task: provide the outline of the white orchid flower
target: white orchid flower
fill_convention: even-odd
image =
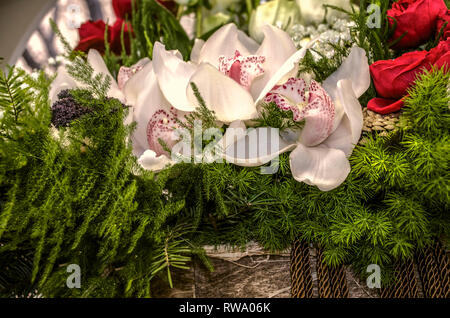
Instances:
[[[298,51],[289,36],[284,31],[269,25],[263,27],[265,38],[261,46],[232,24],[228,24],[217,31],[206,41],[196,40],[189,62],[185,62],[179,52],[166,50],[163,44],[155,42],[153,52],[153,60],[134,75],[124,86],[124,91],[128,104],[133,105],[133,119],[137,124],[137,128],[133,136],[134,152],[148,170],[158,170],[163,163],[170,163],[168,155],[159,142],[161,139],[170,148],[178,141],[174,131],[179,125],[177,121],[198,107],[198,101],[192,89],[191,83],[195,83],[208,108],[214,112],[218,121],[228,124],[236,120],[251,120],[258,116],[257,105],[274,86],[285,81],[296,74],[297,61],[301,59],[306,52],[306,48]]]
[[[228,161],[241,166],[259,166],[267,163],[282,153],[293,150],[290,155],[290,164],[293,177],[298,181],[317,186],[321,191],[329,191],[339,186],[347,177],[350,171],[350,166],[348,158],[351,154],[361,135],[363,123],[362,109],[358,99],[370,86],[370,78],[368,61],[364,50],[355,46],[339,69],[323,82],[322,87],[316,82],[312,80],[308,92],[306,83],[303,79],[291,78],[284,85],[274,87],[266,96],[266,102],[274,102],[281,110],[292,111],[295,121],[305,120],[305,124],[302,130],[286,132],[276,140],[277,148],[268,153],[260,150],[259,134],[264,128],[253,129],[247,134],[243,133],[246,127],[242,121],[236,121],[229,126],[235,129],[230,133],[225,134],[226,143],[225,157]],[[233,139],[237,134],[238,140],[234,143],[229,144],[228,139]],[[235,149],[248,149],[236,155]],[[240,128],[240,132],[236,133],[236,128]],[[257,155],[264,152],[264,156]]]
[[[104,74],[109,77],[111,81],[111,85],[107,94],[109,97],[118,98],[121,102],[125,102],[125,97],[119,88],[117,83],[115,79],[111,76],[103,59],[99,52],[95,49],[91,49],[88,54],[87,59],[88,62],[94,70],[95,75],[100,73]],[[49,97],[52,104],[57,101],[58,97],[57,96],[60,92],[66,89],[82,88],[86,86],[78,82],[72,77],[71,77],[66,69],[65,65],[61,65],[57,70],[57,75],[55,79],[52,83],[49,93]]]

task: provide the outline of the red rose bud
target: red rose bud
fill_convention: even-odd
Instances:
[[[447,73],[450,69],[450,38],[446,41],[441,41],[438,46],[429,51],[419,51],[407,53],[394,60],[384,60],[373,63],[370,67],[370,72],[377,92],[379,97],[371,100],[368,104],[368,109],[381,114],[386,114],[399,111],[403,105],[403,98],[407,95],[407,91],[414,83],[418,76],[425,70],[429,70],[433,67],[440,69],[444,67]]]
[[[450,38],[450,10],[447,10],[445,14],[444,14],[438,18],[437,27],[437,32],[439,32],[443,29],[441,40],[448,40],[446,39]],[[445,28],[444,26],[445,24]]]
[[[121,36],[122,28],[124,26],[124,41],[127,54],[130,50],[130,42],[129,31],[132,31],[131,26],[119,18],[112,27],[107,25],[101,20],[95,22],[91,21],[83,23],[79,29],[79,42],[75,49],[77,51],[81,51],[86,53],[91,49],[96,49],[103,55],[106,49],[105,44],[105,31],[108,27],[108,38],[107,40],[110,46],[111,51],[117,55],[121,54],[122,50]]]
[[[447,10],[444,0],[400,0],[397,2],[393,3],[392,8],[386,12],[390,20],[388,21],[392,27],[395,23],[392,17],[397,21],[397,25],[391,40],[394,41],[399,38],[405,33],[404,37],[392,48],[396,49],[403,49],[416,47],[424,43],[434,36],[436,31],[438,17],[444,15]]]

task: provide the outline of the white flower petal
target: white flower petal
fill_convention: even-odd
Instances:
[[[150,120],[157,110],[161,109],[170,110],[170,105],[160,90],[153,68],[154,63],[148,63],[145,67],[129,80],[126,84],[124,90],[127,99],[132,106],[133,119],[137,125],[132,137],[133,147],[133,152],[136,156],[140,156],[143,152],[149,148],[147,132],[148,124]]]
[[[250,37],[244,32],[240,30],[238,30],[238,39],[245,47],[249,52],[250,55],[255,55],[260,46],[260,44]]]
[[[352,82],[348,80],[342,80],[337,83],[338,100],[335,102],[341,104],[344,111],[344,115],[338,128],[327,138],[323,144],[327,145],[329,147],[342,150],[348,158],[350,156],[355,146],[358,142],[362,133],[363,119],[362,108],[352,88]]]
[[[129,67],[124,66],[120,67],[117,79],[119,89],[123,90],[124,87],[127,81],[131,78],[139,71],[144,68],[146,64],[150,63],[151,61],[150,59],[146,57],[146,58],[142,59],[135,64],[133,66]]]
[[[102,57],[98,51],[94,49],[90,49],[87,58],[88,63],[91,65],[94,70],[94,73],[97,74],[101,73],[109,77],[111,81],[111,85],[107,93],[107,96],[119,99],[123,103],[125,103],[125,98],[123,94],[119,88],[117,83],[115,79],[111,75]]]
[[[167,51],[162,43],[156,42],[153,51],[153,67],[161,90],[166,98],[172,106],[182,111],[192,111],[196,108],[188,100],[186,96],[186,87],[188,86],[189,80],[192,75],[196,70],[196,66],[192,64],[183,61],[178,52],[174,51]]]
[[[68,89],[73,89],[77,87],[78,87],[78,85],[76,81],[69,75],[65,67],[66,66],[60,66],[57,71],[57,75],[54,81],[52,82],[51,87],[49,92],[49,96],[52,106],[55,101],[59,100],[58,99],[57,95],[63,90]]]
[[[221,144],[222,149],[226,149],[231,145],[235,143],[242,138],[246,136],[246,126],[244,122],[240,120],[236,120],[231,123],[225,132],[225,133],[223,137],[219,142],[220,146]]]
[[[205,63],[200,65],[198,69],[192,77],[190,82],[195,83],[199,90],[201,96],[210,110],[214,111],[217,119],[225,123],[229,123],[235,120],[248,120],[254,118],[257,114],[255,104],[250,94],[234,80],[224,75],[211,65]],[[190,84],[187,90],[187,96],[192,105],[198,105],[198,101],[194,94]]]
[[[201,49],[202,49],[205,43],[205,41],[200,39],[195,39],[194,45],[191,52],[190,61],[193,63],[198,64],[199,62]]]
[[[251,55],[255,47],[254,41],[250,39],[242,32],[239,32],[235,24],[230,23],[222,27],[213,34],[205,43],[200,52],[199,63],[208,63],[212,65],[217,69],[219,65],[219,57],[222,56],[229,58],[234,56],[237,49],[243,56]]]
[[[350,171],[350,165],[348,160],[345,155],[341,150],[329,148],[326,146],[322,145],[314,147],[307,147],[299,143],[297,147],[290,155],[290,165],[293,176],[297,181],[316,186],[322,191],[329,191],[337,187],[345,181]]]
[[[336,72],[331,75],[324,81],[322,85],[327,91],[333,99],[337,99],[337,84],[340,80],[345,79],[351,80],[353,89],[357,98],[358,98],[370,87],[370,74],[368,61],[365,50],[354,45],[349,55],[343,62]]]
[[[258,56],[264,56],[266,60],[263,66],[264,70],[264,75],[253,82],[251,92],[256,100],[265,87],[274,76],[291,56],[297,52],[296,48],[291,38],[287,33],[280,29],[268,24],[263,26],[264,39],[260,47],[255,54]]]
[[[167,166],[173,163],[172,162],[168,157],[164,156],[166,155],[156,156],[155,152],[151,150],[147,150],[139,157],[138,162],[145,170],[154,171],[154,172],[158,172],[162,170]]]
[[[303,111],[305,118],[305,125],[302,131],[300,139],[301,143],[307,146],[315,146],[321,143],[331,135],[334,125],[334,121],[336,109],[335,105],[332,101],[330,96],[327,93],[318,83],[313,80],[311,83],[309,90],[309,104]]]
[[[240,166],[249,167],[255,167],[263,165],[274,159],[283,153],[293,149],[297,146],[295,142],[287,142],[279,136],[279,130],[271,127],[250,128],[243,135],[242,127],[238,127],[238,131],[234,133],[227,132],[227,134],[236,136],[235,142],[230,145],[228,139],[227,141],[228,146],[225,151],[224,158],[226,161]]]
[[[269,92],[273,89],[275,85],[279,84],[283,84],[291,77],[295,77],[297,72],[298,66],[299,61],[304,57],[307,51],[318,39],[313,40],[306,46],[292,55],[287,60],[269,80],[264,87],[260,92],[256,100],[256,104],[257,103],[264,99]],[[252,87],[252,93],[255,93],[260,89]]]

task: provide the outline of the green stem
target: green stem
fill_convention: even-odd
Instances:
[[[246,0],[246,4],[249,17],[249,19],[253,10],[253,5],[252,0]]]
[[[202,8],[201,6],[197,6],[196,11],[196,37],[199,38],[200,38],[203,32],[202,31],[202,18],[203,20],[202,13]]]

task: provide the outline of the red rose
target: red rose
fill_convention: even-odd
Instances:
[[[127,52],[129,54],[130,46],[129,30],[131,30],[131,26],[127,24],[122,20],[118,19],[113,26],[107,26],[102,20],[94,21],[96,22],[90,21],[83,23],[79,29],[79,35],[80,39],[78,44],[75,49],[75,50],[87,53],[91,49],[96,49],[103,55],[105,51],[105,31],[108,27],[108,38],[107,40],[110,46],[112,52],[118,55],[121,54],[122,49],[121,38],[122,27],[124,27],[124,40]]]
[[[437,32],[440,32],[443,27],[445,23],[447,23],[445,29],[444,27],[443,34],[441,40],[447,40],[450,36],[450,10],[447,10],[447,12],[439,17],[438,19],[437,26]]]
[[[117,17],[121,19],[125,19],[126,17],[130,18],[132,13],[132,0],[113,0],[112,3],[114,11]]]
[[[368,104],[368,109],[381,114],[386,114],[399,111],[403,105],[403,98],[407,95],[407,91],[413,84],[418,76],[425,70],[430,70],[433,66],[441,69],[445,64],[445,70],[450,72],[450,38],[446,41],[441,41],[438,46],[429,51],[419,51],[407,53],[394,60],[383,60],[373,63],[370,67],[370,72],[377,92],[380,97],[372,99]]]
[[[103,54],[105,50],[104,38],[106,25],[103,20],[99,20],[94,22],[90,21],[83,23],[78,30],[80,39],[78,44],[75,49],[77,51],[87,52],[91,49],[95,49]]]
[[[392,37],[391,42],[399,38],[406,32],[405,36],[392,48],[401,49],[416,47],[430,39],[436,33],[437,21],[438,17],[444,15],[447,10],[444,0],[400,0],[397,2],[393,3],[392,8],[386,12],[388,16],[394,18],[397,22],[397,26]],[[390,18],[389,20],[390,26],[395,24],[394,20]]]
[[[127,16],[130,20],[131,19],[132,9],[132,0],[113,0],[112,3],[114,11],[117,17],[121,19],[126,19]],[[175,2],[171,0],[157,0],[157,1],[168,9],[173,12],[176,6]],[[137,6],[137,1],[135,0],[134,1],[135,6],[136,4]]]

